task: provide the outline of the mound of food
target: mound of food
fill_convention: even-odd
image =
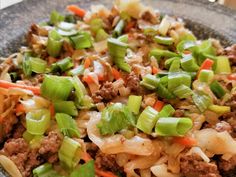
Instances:
[[[73,177],[116,177],[120,176],[135,177],[219,177],[224,173],[235,169],[236,163],[236,66],[236,45],[224,49],[216,39],[198,40],[190,30],[186,29],[181,19],[164,15],[142,4],[137,0],[118,0],[110,10],[103,6],[92,6],[90,11],[86,11],[75,5],[70,5],[66,8],[70,13],[63,15],[55,11],[51,12],[50,21],[32,25],[27,34],[28,47],[20,47],[19,52],[2,59],[0,66],[0,136],[1,148],[0,163],[11,176],[18,177],[60,177],[64,176]]]

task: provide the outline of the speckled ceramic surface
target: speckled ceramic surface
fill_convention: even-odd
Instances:
[[[204,38],[213,37],[221,40],[222,44],[225,46],[236,43],[236,10],[229,9],[215,3],[210,3],[206,0],[142,0],[147,4],[160,10],[163,14],[167,13],[168,14],[177,16],[182,18],[186,21],[186,25],[192,30],[196,36],[202,39]],[[30,24],[48,19],[50,13],[53,9],[63,12],[67,4],[75,3],[86,9],[91,5],[103,3],[106,6],[111,6],[112,0],[26,0],[23,2],[0,11],[0,56],[6,56],[13,52],[17,51],[18,47],[24,43],[25,34],[30,25]],[[223,174],[223,177],[228,176],[235,177],[236,173],[235,171],[229,174],[231,175]],[[0,177],[4,176],[0,167]]]

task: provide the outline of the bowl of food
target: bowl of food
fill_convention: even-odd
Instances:
[[[236,78],[235,68],[236,54],[235,11],[201,1],[184,1],[180,3],[169,1],[147,1],[145,5],[138,0],[127,1],[123,0],[101,2],[97,1],[91,6],[91,1],[77,3],[73,1],[42,1],[38,2],[33,0],[5,10],[0,15],[2,19],[7,19],[0,25],[2,42],[0,46],[1,59],[0,70],[0,141],[1,145],[0,154],[1,175],[17,177],[85,177],[116,177],[120,176],[137,177],[191,177],[206,177],[235,176],[236,158],[235,112]],[[25,18],[15,19],[17,13],[10,16],[10,12],[20,10]],[[25,23],[24,26],[9,31],[10,27]],[[213,20],[210,24],[207,14]],[[26,23],[30,26],[27,31]]]

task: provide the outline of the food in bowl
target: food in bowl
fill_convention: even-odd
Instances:
[[[68,176],[71,177],[91,176],[113,177],[117,176],[139,177],[149,177],[153,176],[162,177],[194,176],[199,177],[220,177],[223,172],[227,172],[234,169],[236,164],[235,115],[236,75],[235,71],[236,51],[235,45],[224,49],[216,39],[198,40],[190,30],[186,29],[181,19],[161,14],[135,0],[128,1],[122,0],[116,2],[110,10],[103,6],[92,6],[90,12],[71,4],[66,8],[72,13],[65,15],[53,11],[48,22],[32,25],[27,35],[27,47],[21,47],[18,52],[2,59],[0,67],[0,97],[1,101],[0,110],[0,140],[3,145],[1,149],[0,163],[9,174],[15,177],[27,176],[44,177]]]

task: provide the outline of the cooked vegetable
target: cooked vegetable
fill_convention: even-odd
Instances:
[[[34,177],[47,177],[51,176],[56,177],[63,177],[60,175],[53,169],[52,164],[46,163],[44,164],[43,164],[38,167],[34,169],[33,168],[33,173]]]
[[[218,74],[231,74],[231,69],[230,65],[229,60],[227,57],[223,56],[219,56],[218,58],[217,56],[216,65],[215,73]]]
[[[148,89],[153,90],[157,88],[158,86],[159,81],[157,77],[156,79],[156,76],[149,74],[147,74],[140,83],[140,84]]]
[[[90,34],[86,32],[79,32],[79,34],[75,36],[71,36],[70,38],[72,42],[74,45],[75,49],[83,49],[92,47],[92,42]]]
[[[154,56],[159,62],[160,60],[160,58],[163,57],[169,57],[167,58],[174,57],[178,57],[178,54],[175,53],[168,50],[156,49],[152,49],[149,54],[149,56]]]
[[[94,162],[95,161],[91,160],[90,161],[82,165],[77,169],[73,171],[70,175],[70,177],[94,177],[95,175],[95,169]]]
[[[56,57],[60,54],[63,42],[63,38],[60,36],[56,30],[53,30],[49,32],[47,46],[47,51],[50,56]]]
[[[128,107],[130,111],[137,115],[138,113],[139,115],[139,112],[142,100],[142,96],[130,95],[128,99]]]
[[[209,84],[210,83],[212,82],[214,76],[214,72],[212,70],[208,70],[205,69],[201,70],[198,77],[199,77],[199,81],[201,82],[205,82]]]
[[[199,68],[199,67],[196,62],[192,55],[191,54],[189,55],[184,55],[183,59],[181,59],[181,67],[186,71],[190,72],[194,72],[198,70]]]
[[[71,12],[80,17],[84,17],[84,16],[86,13],[86,11],[78,6],[74,5],[68,5],[67,8],[67,10]]]
[[[119,37],[121,35],[125,25],[125,22],[122,18],[117,24],[114,30],[113,31],[113,32],[112,36],[115,38]]]
[[[50,19],[50,24],[56,25],[57,24],[61,22],[62,21],[64,21],[65,17],[56,11],[55,10],[51,12]]]
[[[183,84],[184,85],[188,87],[190,87],[191,83],[191,76],[187,74],[183,73],[172,73],[174,74],[169,74],[168,77],[168,89],[171,91],[175,90],[176,88],[177,87]]]
[[[192,96],[193,101],[200,111],[203,112],[210,106],[211,102],[211,100],[209,96],[204,94],[202,94],[194,93]]]
[[[154,39],[154,41],[160,44],[169,45],[173,44],[174,40],[173,39],[169,37],[155,36]]]
[[[65,58],[57,62],[52,64],[51,66],[51,70],[54,72],[60,70],[61,72],[65,72],[66,71],[75,65],[73,64],[72,59],[73,58],[68,57]]]
[[[181,99],[186,98],[187,98],[193,94],[192,90],[188,87],[187,86],[182,84],[182,85],[179,86],[175,88],[173,92],[175,96],[176,96]]]
[[[210,84],[210,88],[213,93],[219,98],[222,98],[226,93],[226,92],[223,88],[218,81],[214,81]]]
[[[158,115],[158,117],[169,117],[173,115],[175,111],[175,109],[169,104],[168,104],[164,106],[161,110]]]
[[[55,112],[59,113],[63,113],[73,116],[77,116],[78,114],[77,108],[76,107],[73,101],[54,101],[53,103],[55,110]]]
[[[144,110],[140,115],[137,122],[137,128],[148,134],[151,134],[152,133],[152,129],[153,129],[157,121],[158,117],[158,112],[154,109],[151,107],[149,106],[144,109]]]
[[[66,136],[73,137],[78,137],[79,139],[80,135],[80,134],[75,121],[72,117],[66,114],[62,113],[57,113],[55,117],[56,117],[56,120],[59,128],[62,133]]]
[[[31,57],[29,58],[32,71],[36,73],[44,73],[46,69],[47,65],[47,62],[46,61],[39,58]]]
[[[168,117],[165,117],[158,119],[155,129],[155,131],[158,135],[163,136],[182,136],[186,134],[192,127],[193,124],[191,119],[189,118],[180,118]]]
[[[135,118],[132,114],[128,107],[120,103],[116,103],[108,107],[102,111],[102,116],[101,120],[97,125],[97,126],[99,129],[101,134],[103,135],[112,134],[121,130],[129,127],[130,126],[135,126],[136,122]]]

